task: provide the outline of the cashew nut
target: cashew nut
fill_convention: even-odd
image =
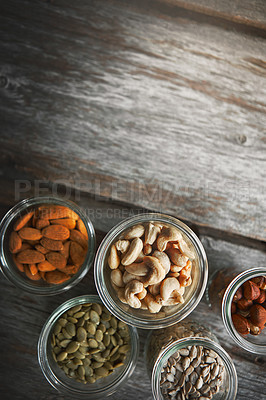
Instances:
[[[190,260],[186,263],[188,264],[180,271],[180,274],[178,278],[180,285],[180,286],[184,287],[185,286],[190,286],[192,282],[191,275],[192,264]]]
[[[165,271],[165,275],[166,274],[169,272],[171,264],[170,260],[167,254],[163,252],[161,252],[157,250],[156,249],[153,253],[153,256],[157,258],[159,260]]]
[[[136,279],[136,275],[131,274],[126,271],[125,271],[123,275],[123,279],[122,277],[124,284],[130,283],[129,282]]]
[[[160,286],[161,282],[159,282],[159,283],[151,285],[148,286],[148,289],[150,293],[154,296],[158,295],[160,292]]]
[[[161,230],[159,226],[157,226],[150,222],[147,226],[145,230],[145,235],[144,244],[148,244],[151,245],[155,242],[158,235]]]
[[[141,306],[141,302],[139,298],[138,299],[137,294],[141,293],[143,289],[143,285],[140,281],[136,280],[133,280],[126,285],[125,290],[125,298],[127,302],[131,307],[136,308],[140,308]]]
[[[144,234],[145,230],[144,226],[140,224],[139,225],[135,225],[130,228],[124,233],[123,238],[128,240],[136,238],[139,238]]]
[[[116,292],[119,299],[122,303],[127,304],[127,302],[125,298],[125,289],[123,288],[121,288],[117,286],[111,281],[111,283]]]
[[[178,244],[174,244],[170,243],[172,244],[169,247],[167,246],[166,252],[170,258],[173,264],[178,265],[176,266],[184,267],[186,264],[188,260],[188,257],[181,253],[179,249]]]
[[[168,226],[164,226],[162,229],[162,230],[157,239],[157,247],[159,251],[164,251],[166,248],[168,242],[172,242],[182,240],[182,235],[178,229],[171,226],[167,227]]]
[[[120,259],[115,245],[112,245],[110,250],[110,254],[108,258],[108,262],[109,266],[111,269],[117,269],[120,263]]]
[[[134,261],[138,263],[143,261],[144,256],[145,256],[143,252],[144,251],[141,251],[138,256],[136,260]]]
[[[147,293],[147,291],[143,286],[143,290],[139,293],[138,292],[137,296],[140,300],[144,299]]]
[[[176,278],[180,275],[179,272],[170,272],[170,274],[169,272],[167,276],[170,277],[175,277]]]
[[[163,307],[164,306],[168,306],[175,305],[180,303],[184,303],[184,299],[183,297],[184,291],[184,287],[182,287],[178,290],[173,291],[171,295],[167,300],[162,302]]]
[[[145,304],[147,305],[148,309],[151,313],[158,313],[160,310],[162,306],[158,303],[152,295],[148,292],[145,298],[144,299]]]
[[[111,271],[110,277],[111,275],[111,280],[116,286],[120,287],[124,287],[125,285],[125,283],[123,281],[123,275],[121,271],[117,268],[117,269]]]
[[[183,267],[177,265],[171,264],[170,268],[171,272],[175,272],[176,273],[181,271]]]
[[[143,243],[141,239],[137,237],[134,239],[133,239],[128,250],[124,255],[121,261],[122,264],[126,266],[127,265],[132,264],[137,258],[142,250],[143,246]]]
[[[145,255],[149,255],[152,251],[152,246],[149,244],[144,244],[143,250],[143,254]]]
[[[165,275],[165,271],[161,264],[157,258],[152,256],[145,256],[142,263],[135,263],[125,267],[127,272],[140,277],[139,279],[143,284],[146,288],[148,285],[152,285],[160,282],[164,279]]]
[[[180,285],[179,281],[175,278],[174,277],[170,277],[165,279],[161,282],[160,289],[160,296],[159,294],[156,298],[156,300],[161,302],[166,301],[167,301],[170,296],[171,296],[172,292],[177,291],[180,289]]]
[[[148,308],[144,300],[141,300],[141,305],[140,309],[144,310],[148,310]]]
[[[128,250],[130,245],[130,241],[128,240],[118,240],[115,244],[117,250],[119,251],[123,254]]]
[[[191,260],[195,259],[195,253],[193,252],[183,238],[182,240],[178,240],[178,245],[180,250],[183,255],[187,257]]]

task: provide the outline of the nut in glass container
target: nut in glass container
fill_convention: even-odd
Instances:
[[[6,213],[0,224],[0,254],[1,270],[5,277],[21,289],[39,295],[52,295],[60,293],[69,289],[78,283],[87,273],[92,263],[95,251],[95,235],[92,223],[75,203],[51,196],[45,196],[22,200]],[[67,265],[68,256],[62,255],[70,232],[80,236],[74,240],[82,239],[84,235],[79,233],[75,227],[80,223],[87,238],[86,249],[82,254],[84,258],[80,262],[78,253],[76,250],[76,265]],[[43,214],[39,221],[46,226],[41,225],[36,228],[35,223],[38,218],[35,218],[37,212]],[[63,210],[58,218],[58,211],[52,215],[47,215],[50,209]],[[72,229],[67,229],[62,223],[67,221],[73,223]],[[72,250],[81,249],[80,244],[75,243]],[[50,230],[43,238],[42,232],[45,230]],[[76,220],[67,217],[68,214],[75,216]],[[49,282],[45,279],[46,273],[50,276]],[[64,212],[68,211],[66,216]]]
[[[157,213],[147,213],[128,218],[117,225],[107,234],[100,245],[95,259],[94,272],[96,287],[99,295],[105,305],[113,314],[126,323],[142,328],[152,329],[165,327],[173,324],[187,316],[197,305],[201,299],[205,289],[208,275],[208,266],[205,251],[199,239],[191,229],[176,218]],[[155,293],[151,290],[155,289]]]
[[[127,355],[121,365],[113,365],[118,361],[113,361],[112,354],[116,354],[119,350],[119,346],[114,342],[108,344],[97,335],[103,328],[100,321],[100,312],[94,307],[95,312],[90,311],[89,316],[85,315],[81,315],[80,311],[74,312],[73,310],[79,310],[83,306],[87,307],[98,304],[102,308],[102,303],[97,295],[83,295],[67,301],[57,308],[50,316],[44,325],[38,341],[38,360],[43,373],[49,383],[62,394],[72,396],[75,398],[85,398],[102,399],[114,393],[130,376],[133,372],[137,361],[139,348],[137,330],[131,326],[126,326],[130,336],[129,347],[126,353],[120,348],[122,355]],[[105,315],[105,326],[110,333],[116,332],[120,329],[119,321],[117,321],[117,328],[108,325],[108,314],[103,312]],[[78,352],[76,351],[78,346],[84,339],[90,351],[83,352],[80,345]],[[104,376],[98,379],[94,379],[95,371]],[[90,330],[90,325],[96,325],[97,328],[96,333]],[[85,329],[88,338],[79,337]],[[102,373],[113,368],[113,372],[107,375]],[[101,356],[106,358],[105,364],[99,361]],[[76,332],[71,332],[71,330],[73,323],[76,327]],[[112,352],[107,354],[109,347],[112,348]],[[114,340],[119,337],[114,333]],[[80,376],[83,379],[75,379]],[[119,359],[119,355],[114,358]],[[70,309],[73,311],[69,314]],[[68,325],[64,325],[66,321]]]

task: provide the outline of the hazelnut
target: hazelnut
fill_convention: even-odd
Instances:
[[[253,282],[250,279],[243,284],[243,291],[244,297],[248,300],[256,300],[260,295],[260,290],[258,286]]]
[[[232,317],[232,319],[234,326],[238,333],[245,335],[249,333],[250,333],[250,326],[248,321],[247,318],[244,317],[238,314],[233,314]]]
[[[264,307],[259,304],[256,304],[252,306],[250,310],[250,319],[252,323],[256,326],[258,326],[262,329],[263,329],[266,322],[266,311]]]
[[[233,302],[237,303],[235,302],[237,302],[242,298],[243,294],[242,287],[239,287],[236,291],[233,297]]]
[[[260,295],[255,301],[255,303],[257,303],[261,304],[265,302],[266,298],[266,292],[265,290],[261,290],[260,288]]]
[[[252,300],[248,300],[245,298],[240,299],[237,303],[237,307],[241,310],[247,310],[253,305],[253,301]]]

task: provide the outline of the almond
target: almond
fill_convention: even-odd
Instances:
[[[66,261],[69,257],[69,255],[70,243],[72,242],[68,241],[64,243],[63,246],[63,250],[60,251],[60,255],[61,254],[65,257]]]
[[[28,266],[30,271],[32,275],[36,275],[38,273],[38,269],[36,265],[37,264],[29,264],[29,266]]]
[[[64,256],[59,253],[55,252],[50,252],[46,254],[46,258],[48,262],[52,264],[52,265],[58,269],[62,269],[65,268],[67,261]]]
[[[40,263],[38,263],[38,270],[43,272],[52,271],[56,269],[56,267],[47,261],[46,260]]]
[[[41,231],[35,228],[27,227],[23,227],[25,228],[20,229],[18,233],[20,237],[24,240],[35,241],[41,239],[42,236]]]
[[[69,208],[64,206],[56,205],[43,205],[45,206],[40,206],[38,209],[38,213],[40,218],[52,219],[67,218],[71,218],[76,220],[79,218],[77,214]]]
[[[13,259],[16,266],[19,270],[20,272],[24,272],[24,265],[22,263],[18,262],[17,257],[15,256],[13,256]]]
[[[47,250],[49,249],[43,247],[42,245],[38,244],[36,244],[35,247],[35,249],[43,254],[45,254],[49,252],[51,250]]]
[[[61,240],[56,240],[50,239],[46,237],[43,237],[40,242],[42,246],[46,249],[50,250],[57,251],[63,250],[63,244]]]
[[[59,284],[64,282],[70,278],[68,275],[60,271],[56,270],[54,271],[48,272],[45,274],[45,278],[48,283],[55,284]]]
[[[85,258],[86,252],[80,244],[74,241],[71,241],[70,248],[70,256],[72,260],[72,261],[75,265],[80,266],[83,264]]]
[[[18,219],[15,223],[13,228],[16,232],[17,231],[24,227],[29,220],[30,220],[34,213],[34,211],[31,211],[29,212]]]
[[[66,227],[71,230],[72,228],[73,230],[76,226],[76,222],[75,219],[69,218],[64,218],[60,219],[55,219],[50,221],[52,225],[53,224],[62,225]]]
[[[253,282],[250,279],[243,284],[243,291],[244,297],[248,300],[256,300],[260,295],[260,290],[258,286]]]
[[[20,252],[28,249],[32,249],[34,248],[30,245],[31,244],[27,242],[23,242],[20,250],[18,251]]]
[[[240,299],[237,303],[237,307],[241,310],[247,310],[253,305],[253,301],[252,300],[248,300],[245,298]]]
[[[76,271],[77,273],[80,267],[76,265],[66,265],[66,267],[64,269],[60,270],[68,275],[72,275],[76,273]]]
[[[80,244],[83,248],[87,250],[88,244],[88,240],[86,238],[80,231],[76,230],[71,230],[70,235],[70,240],[71,240]]]
[[[50,223],[48,219],[47,219],[40,218],[36,220],[35,226],[36,228],[41,230],[42,229],[50,225]]]
[[[79,218],[77,221],[77,228],[86,238],[88,241],[88,234],[87,230],[83,221]]]
[[[16,253],[21,249],[22,245],[22,241],[20,237],[17,232],[13,231],[10,235],[9,242],[9,248],[11,253]]]
[[[238,314],[233,314],[232,316],[232,320],[236,330],[241,334],[245,335],[249,333],[250,332],[250,328],[248,320],[244,317]]]
[[[256,304],[252,306],[250,310],[250,319],[252,323],[256,326],[261,327],[259,328],[263,329],[266,322],[266,311],[264,307],[259,304]]]
[[[255,303],[261,304],[265,302],[266,298],[266,294],[265,290],[261,290],[260,288],[260,295],[255,301]]]
[[[37,263],[41,262],[45,260],[45,256],[41,253],[36,250],[27,249],[18,253],[17,258],[18,262],[22,263],[23,264],[28,264]]]
[[[42,232],[43,236],[54,240],[65,240],[69,238],[70,234],[70,233],[69,229],[62,225],[49,225],[49,226],[43,229]]]
[[[38,271],[37,273],[33,275],[31,272],[29,267],[27,266],[25,266],[25,272],[28,278],[32,280],[36,281],[41,279],[41,277]]]

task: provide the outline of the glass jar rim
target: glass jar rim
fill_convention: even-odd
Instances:
[[[227,331],[232,339],[242,348],[252,353],[263,355],[266,355],[266,345],[256,344],[249,341],[237,332],[232,321],[231,312],[231,304],[235,293],[238,288],[246,281],[252,278],[262,275],[266,275],[266,267],[255,267],[242,272],[235,277],[229,284],[226,289],[223,296],[221,309],[223,322]]]
[[[175,340],[167,345],[163,349],[159,354],[153,368],[151,378],[152,392],[155,400],[163,400],[160,389],[160,376],[162,368],[170,356],[178,350],[188,346],[193,346],[193,345],[205,347],[214,351],[220,356],[227,372],[227,376],[229,381],[228,385],[229,389],[225,399],[223,400],[235,400],[237,393],[237,387],[238,383],[236,370],[233,362],[231,358],[228,354],[219,343],[215,342],[208,338],[195,337],[191,337],[183,338]]]
[[[116,225],[109,231],[101,242],[95,257],[94,266],[94,278],[97,291],[102,301],[105,305],[117,318],[130,325],[144,329],[156,329],[169,326],[179,322],[193,311],[200,301],[204,293],[207,284],[208,274],[208,265],[206,253],[202,244],[197,236],[186,224],[174,217],[157,212],[151,212],[147,213],[142,213],[127,218]],[[132,225],[138,223],[152,221],[161,222],[165,222],[173,225],[182,231],[190,240],[195,248],[198,256],[200,268],[200,282],[198,282],[197,289],[188,303],[187,305],[178,312],[178,319],[175,313],[164,318],[146,320],[128,313],[121,308],[113,299],[106,288],[104,279],[102,266],[110,244],[119,234]]]
[[[96,244],[94,227],[91,221],[86,216],[77,204],[70,200],[66,200],[55,196],[47,195],[48,196],[33,197],[22,200],[9,209],[0,222],[0,269],[3,275],[12,283],[21,289],[33,294],[46,296],[59,294],[70,289],[82,280],[89,270],[92,264],[95,252]],[[84,223],[88,233],[89,238],[88,243],[89,245],[85,261],[77,273],[67,281],[61,284],[50,286],[38,286],[17,275],[9,265],[6,255],[6,250],[4,244],[7,230],[12,222],[19,217],[22,212],[31,207],[33,208],[41,204],[51,204],[60,205],[68,207],[78,214]]]
[[[138,333],[136,328],[128,326],[131,339],[131,347],[130,359],[127,366],[121,372],[114,381],[103,387],[93,388],[85,392],[65,385],[52,371],[49,364],[46,353],[47,343],[52,327],[61,315],[69,309],[79,304],[92,303],[103,303],[98,295],[88,295],[83,295],[67,300],[55,309],[50,315],[44,324],[40,334],[37,347],[38,361],[43,374],[50,385],[62,393],[79,398],[86,398],[90,395],[100,396],[113,394],[123,382],[131,376],[135,368],[139,352],[139,346]]]

